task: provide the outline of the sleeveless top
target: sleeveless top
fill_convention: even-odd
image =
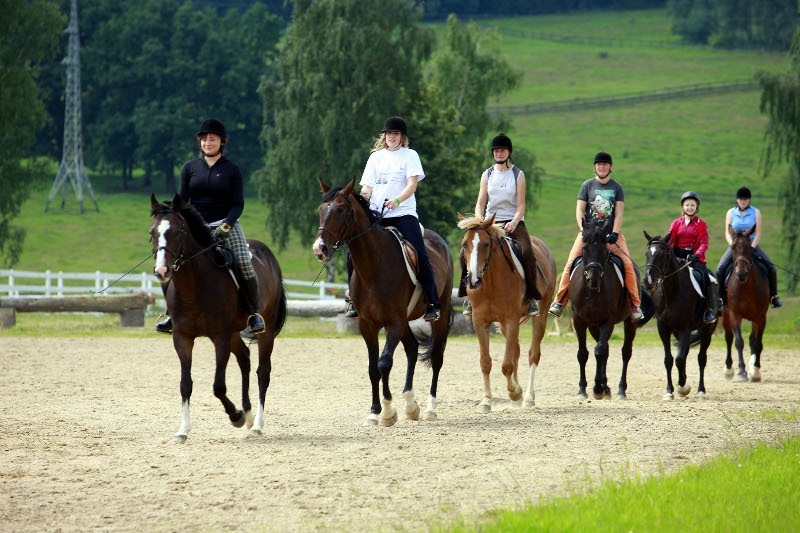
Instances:
[[[744,232],[756,225],[756,215],[757,209],[751,205],[742,213],[738,207],[734,207],[730,209],[731,217],[731,225],[734,232]],[[756,232],[750,235],[751,242],[754,239]]]
[[[487,171],[487,182],[488,201],[486,211],[486,218],[489,218],[494,212],[496,221],[505,221],[513,219],[517,210],[516,191],[517,177],[519,170],[515,170],[517,166],[513,166],[504,172],[497,172],[492,166]]]

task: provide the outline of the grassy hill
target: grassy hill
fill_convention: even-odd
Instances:
[[[625,232],[634,257],[642,263],[644,250],[643,228],[652,234],[665,232],[671,220],[679,215],[678,199],[682,191],[692,188],[702,196],[701,216],[709,222],[712,242],[708,260],[714,267],[723,250],[724,215],[738,187],[745,183],[754,190],[753,204],[762,209],[765,222],[764,246],[778,264],[785,264],[786,256],[781,247],[779,196],[783,168],[764,180],[758,174],[765,120],[758,110],[760,94],[755,90],[598,109],[513,116],[513,143],[533,150],[547,174],[538,197],[538,208],[527,213],[528,227],[548,243],[561,263],[575,236],[574,203],[579,184],[592,173],[592,155],[599,150],[610,151],[615,158],[614,175],[626,190]],[[669,31],[669,21],[663,9],[480,21],[482,25],[500,30],[503,50],[510,61],[525,73],[521,87],[491,105],[506,105],[625,94],[700,83],[723,83],[750,79],[758,69],[783,70],[785,55],[681,46]],[[63,213],[56,203],[46,215],[42,212],[51,183],[46,183],[28,200],[16,222],[28,229],[25,250],[17,268],[29,270],[102,271],[123,272],[149,254],[149,189],[119,194],[114,178],[91,174],[102,213],[77,214],[77,204],[71,190]],[[314,235],[295,237],[287,249],[276,252],[288,279],[313,279],[320,267],[309,251]],[[263,226],[266,208],[253,195],[242,220],[249,237],[271,241]],[[525,170],[526,161],[516,161]]]

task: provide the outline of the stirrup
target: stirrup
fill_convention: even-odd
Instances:
[[[704,314],[704,322],[707,324],[713,324],[717,322],[717,318],[713,311],[711,309],[707,309]]]
[[[248,317],[247,324],[247,331],[251,334],[259,334],[265,332],[265,326],[263,318],[258,312],[252,314]]]
[[[441,316],[439,308],[433,304],[429,304],[426,308],[423,318],[427,322],[433,322],[439,320]]]
[[[773,308],[779,308],[783,306],[782,302],[777,294],[771,297],[771,304]]]
[[[561,303],[557,302],[553,302],[548,311],[549,314],[553,316],[558,318],[561,317],[563,310],[563,306]]]
[[[166,315],[166,319],[162,321],[156,323],[155,328],[157,332],[165,334],[172,334],[172,323],[170,315]]]
[[[346,300],[347,306],[343,316],[346,318],[357,318],[358,314],[351,300],[347,299],[349,300]]]
[[[631,308],[631,319],[635,322],[637,322],[643,319],[643,314],[640,307],[639,306],[633,305]]]
[[[539,305],[535,299],[531,298],[528,303],[527,315],[533,317],[539,316],[540,312]]]
[[[466,298],[464,308],[462,312],[463,316],[472,316],[472,308],[471,303],[468,298],[467,300]]]

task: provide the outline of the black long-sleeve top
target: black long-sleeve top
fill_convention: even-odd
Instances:
[[[183,201],[191,203],[200,213],[208,224],[224,219],[230,225],[235,224],[242,214],[244,206],[243,181],[241,170],[235,163],[222,156],[213,166],[209,167],[204,157],[200,156],[185,163],[180,174],[180,183],[178,193]]]

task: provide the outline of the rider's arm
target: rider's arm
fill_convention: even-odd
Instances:
[[[624,209],[624,201],[617,201],[615,205],[614,212],[614,219],[613,232],[619,234],[623,223]]]
[[[407,185],[395,198],[391,198],[385,201],[384,204],[387,208],[394,209],[401,203],[411,197],[415,192],[418,184],[419,176],[417,175],[415,176],[409,176],[407,179]],[[399,200],[399,203],[393,207],[389,207],[395,200]]]
[[[484,209],[487,204],[488,200],[488,181],[486,171],[484,171],[481,177],[480,182],[479,192],[475,207],[475,215],[483,220],[484,213]]]
[[[762,220],[762,216],[760,210],[756,208],[756,223],[754,235],[753,239],[751,241],[751,245],[754,249],[758,245],[761,239]]]
[[[362,197],[368,200],[371,198],[372,192],[372,187],[367,185],[363,185],[361,190],[360,193]]]
[[[726,214],[725,227],[724,235],[727,242],[729,246],[732,246],[733,242],[732,236],[729,230],[732,221],[731,216],[731,212],[729,209]]]
[[[583,229],[583,223],[585,212],[586,214],[587,201],[585,200],[578,199],[576,206],[576,220],[580,231],[584,230]]]

